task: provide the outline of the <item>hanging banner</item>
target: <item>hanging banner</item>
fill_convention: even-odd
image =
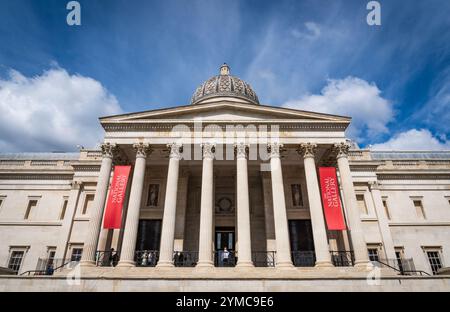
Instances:
[[[114,172],[108,199],[104,219],[104,229],[120,229],[122,220],[122,210],[126,192],[128,179],[130,174],[131,166],[114,166]]]
[[[320,167],[319,172],[321,189],[324,212],[328,230],[346,230],[346,227],[342,211],[339,193],[339,189],[338,185],[336,172],[336,168],[332,167]]]

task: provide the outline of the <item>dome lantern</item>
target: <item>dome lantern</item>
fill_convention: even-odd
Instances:
[[[203,103],[207,100],[214,98],[225,97],[230,97],[253,104],[260,104],[256,94],[248,83],[237,77],[230,75],[230,68],[225,62],[220,68],[219,75],[211,77],[199,86],[192,97],[191,104],[198,104]]]

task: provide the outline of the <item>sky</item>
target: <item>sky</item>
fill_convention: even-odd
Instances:
[[[346,134],[362,148],[406,150],[435,150],[450,149],[450,0],[381,0],[381,25],[369,26],[366,19],[369,12],[366,0],[297,0],[289,1],[235,0],[167,0],[163,1],[133,0],[80,0],[81,25],[68,26],[66,0],[0,0],[0,152],[26,152],[75,151],[77,146],[94,147],[103,139],[98,117],[188,104],[196,87],[211,76],[218,74],[218,67],[225,62],[230,65],[232,74],[251,84],[262,104],[328,113],[352,117],[352,123]]]

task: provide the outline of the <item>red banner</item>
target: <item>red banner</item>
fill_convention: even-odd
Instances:
[[[336,168],[332,167],[320,167],[319,170],[320,181],[324,211],[328,230],[346,230],[346,227],[342,211],[339,193],[339,190],[336,173]]]
[[[131,168],[131,166],[115,166],[114,170],[113,179],[111,185],[104,218],[104,229],[121,229],[122,213],[123,203],[124,203],[128,180]]]

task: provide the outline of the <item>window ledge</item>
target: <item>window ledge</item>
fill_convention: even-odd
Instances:
[[[0,226],[61,226],[63,222],[59,221],[0,221]]]

